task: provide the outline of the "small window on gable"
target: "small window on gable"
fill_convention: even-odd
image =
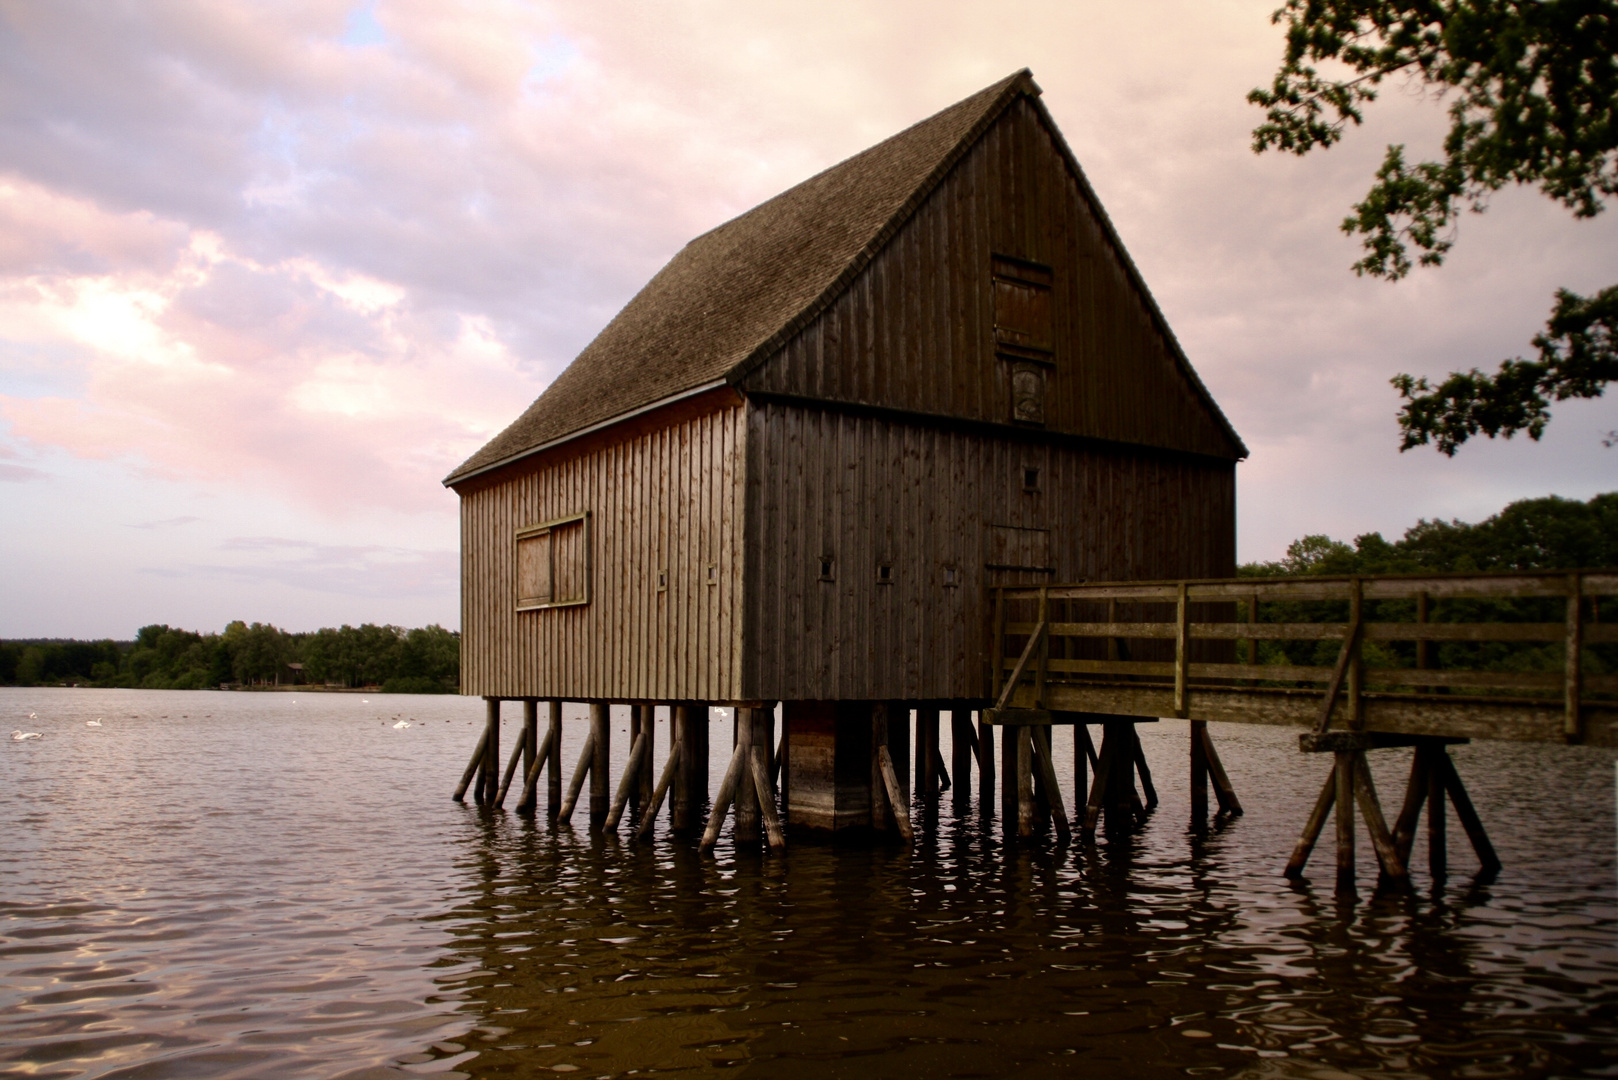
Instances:
[[[532,610],[589,603],[590,556],[589,547],[589,516],[588,512],[518,530],[516,537],[517,575],[516,610]]]
[[[1050,268],[1022,260],[996,256],[993,261],[995,335],[997,347],[1010,347],[1013,351],[1030,350],[1050,355],[1054,347],[1052,297],[1053,274]]]

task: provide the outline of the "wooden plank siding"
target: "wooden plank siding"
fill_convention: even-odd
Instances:
[[[1050,573],[1015,580],[1077,581],[1232,575],[1235,568],[1235,463],[1206,457],[997,436],[950,426],[785,402],[752,400],[747,407],[744,697],[771,700],[940,700],[976,698],[987,692],[985,586],[999,581],[984,566],[990,527],[1049,530]],[[1023,469],[1041,469],[1040,491],[1023,490]],[[820,580],[821,557],[835,558],[833,581]],[[879,581],[878,566],[892,565],[890,582]],[[956,584],[946,584],[945,571],[956,569]]]
[[[741,622],[731,610],[742,590],[741,532],[744,410],[733,394],[721,402],[570,444],[460,487],[462,564],[462,693],[476,695],[622,701],[735,700],[740,697]],[[516,611],[516,530],[579,512],[589,512],[590,603],[572,607]],[[666,587],[659,590],[659,573],[667,574]]]
[[[1180,367],[1149,303],[1129,278],[1125,255],[1111,244],[1100,215],[1069,168],[1056,135],[1030,97],[1017,100],[1000,116],[846,291],[780,351],[745,377],[740,388],[773,395],[850,403],[991,423],[1009,423],[1010,407],[1006,361],[996,360],[992,277],[994,256],[1008,256],[1047,266],[1053,271],[1053,344],[1043,430],[1234,459],[1242,454]]]

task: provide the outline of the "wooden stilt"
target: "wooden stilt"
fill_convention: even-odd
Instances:
[[[1307,820],[1303,831],[1283,874],[1290,879],[1300,878],[1336,799],[1337,783],[1335,770],[1328,776],[1316,803]]]
[[[1116,741],[1107,739],[1104,733],[1102,746],[1095,768],[1095,778],[1091,786],[1082,830],[1092,834],[1096,829],[1107,800],[1109,790],[1112,785],[1112,775],[1117,749]]]
[[[884,743],[877,747],[878,767],[883,780],[888,808],[900,836],[907,843],[913,842],[914,837],[907,805],[892,758],[889,746]]]
[[[917,795],[923,799],[931,799],[939,795],[938,750],[939,709],[926,707],[916,709],[915,746],[914,754],[915,788]]]
[[[1000,777],[1001,781],[1001,813],[1007,829],[1015,828],[1019,813],[1020,792],[1019,787],[1018,746],[1017,728],[1011,727],[1001,733]]]
[[[933,751],[935,769],[940,792],[950,790],[952,786],[951,775],[945,764],[941,751],[935,743]]]
[[[590,706],[592,757],[590,781],[590,828],[599,829],[610,807],[610,713],[608,704],[593,704]]]
[[[1159,801],[1140,739],[1138,729],[1135,725],[1130,725],[1129,732],[1133,750],[1134,763],[1146,798],[1145,810],[1150,811],[1156,808]]]
[[[1191,720],[1190,725],[1190,791],[1192,824],[1199,827],[1205,823],[1208,815],[1208,763],[1206,749],[1203,739],[1206,727],[1206,721]]]
[[[586,738],[565,798],[559,809],[557,819],[558,823],[569,823],[581,792],[583,785],[593,768],[595,757],[595,732],[591,731]]]
[[[1088,724],[1080,722],[1073,726],[1074,735],[1075,811],[1075,823],[1082,831],[1085,827],[1086,809],[1088,800],[1090,771],[1096,764],[1096,754],[1088,729]]]
[[[502,808],[511,783],[524,756],[529,753],[525,732],[513,747],[509,760],[505,768],[492,805],[497,809]]]
[[[1354,751],[1335,751],[1335,815],[1337,848],[1336,885],[1338,893],[1352,893],[1355,888],[1355,879],[1354,774],[1356,762]]]
[[[988,812],[993,800],[995,789],[995,751],[993,727],[983,722],[980,718],[977,723],[976,738],[974,746],[978,762],[980,783],[980,805],[984,812]]]
[[[701,737],[706,734],[707,706],[682,704],[674,707],[674,741],[682,748],[679,764],[673,780],[670,819],[671,830],[678,835],[685,835],[697,827],[701,798],[706,792],[706,760],[699,745]]]
[[[552,699],[548,702],[549,724],[549,760],[547,768],[547,812],[549,817],[554,819],[560,811],[563,779],[562,774],[562,701]]]
[[[517,813],[532,813],[535,809],[538,777],[550,759],[554,732],[549,730],[534,757],[524,781],[524,786],[516,809]]]
[[[1437,754],[1429,755],[1427,777],[1428,795],[1427,799],[1429,872],[1434,881],[1442,881],[1447,875],[1447,847],[1444,778],[1442,767],[1436,760]]]
[[[791,742],[789,735],[790,720],[783,706],[781,721],[781,731],[772,770],[772,781],[778,785],[778,791],[780,807],[780,817],[785,819],[789,816],[792,779],[790,756]]]
[[[1448,791],[1457,815],[1480,862],[1483,873],[1497,872],[1503,866],[1492,845],[1447,751],[1440,747],[1437,751],[1438,767],[1442,774],[1444,788]]]
[[[462,802],[466,793],[484,760],[488,734],[486,729],[480,736],[470,760],[452,796],[453,801]]]
[[[1033,748],[1038,758],[1038,763],[1046,794],[1051,806],[1052,817],[1060,842],[1065,843],[1071,841],[1071,832],[1057,779],[1050,743],[1050,728],[1043,726],[1031,726]]]
[[[1414,748],[1410,778],[1407,785],[1404,802],[1394,828],[1394,839],[1402,863],[1408,868],[1413,847],[1415,831],[1421,810],[1427,798],[1428,747],[1419,744]]]
[[[1239,817],[1244,811],[1223,766],[1210,734],[1204,725],[1201,737],[1210,777],[1212,779],[1220,813]]]
[[[523,699],[523,719],[522,738],[524,749],[522,772],[526,787],[526,777],[533,771],[538,745],[537,699]]]
[[[1361,814],[1366,821],[1379,862],[1384,883],[1393,888],[1406,888],[1409,883],[1408,871],[1382,813],[1368,762],[1363,751],[1356,754],[1354,778],[1355,794]]]
[[[751,772],[765,829],[766,841],[770,850],[778,852],[785,849],[786,841],[775,805],[775,800],[770,781],[766,745],[755,742],[751,748]]]
[[[643,727],[634,740],[628,760],[609,811],[602,825],[603,831],[614,831],[618,826],[625,808],[633,793],[639,790],[638,779],[643,770],[642,766],[646,758],[651,736]],[[631,813],[631,821],[635,820],[636,815]]]
[[[490,736],[485,748],[485,757],[481,775],[480,795],[478,802],[483,805],[493,805],[498,789],[500,766],[499,760],[500,722],[500,698],[486,697],[486,725]]]
[[[731,806],[738,784],[745,769],[746,753],[738,740],[710,812],[705,832],[699,844],[699,852],[710,852],[716,844],[724,818]]]
[[[1034,835],[1036,824],[1036,815],[1033,774],[1033,755],[1031,729],[1029,725],[1021,725],[1015,728],[1017,823],[1017,835],[1021,838],[1029,838]],[[1012,742],[1012,738],[1007,738],[1008,747]]]
[[[975,740],[972,736],[970,714],[962,710],[951,710],[949,715],[952,739],[951,772],[953,780],[952,791],[952,800],[957,807],[966,805],[969,801],[972,788],[970,772]]]
[[[629,734],[631,750],[619,787],[623,787],[623,776],[629,776],[634,769],[644,722],[644,708],[640,705],[631,705],[630,710],[630,723]],[[637,820],[642,803],[638,784],[632,784],[625,793],[631,821]],[[611,826],[605,826],[609,831],[616,826],[617,820],[610,809],[607,818],[615,823]],[[618,801],[616,789],[613,802],[616,808]],[[618,807],[621,816],[623,807]],[[638,769],[634,772],[638,780]]]
[[[735,745],[742,756],[743,768],[737,782],[733,805],[734,811],[733,838],[739,844],[756,842],[761,838],[760,825],[760,804],[764,793],[756,791],[749,765],[752,749],[760,725],[755,714],[756,710],[736,708]]]
[[[657,814],[660,810],[671,784],[679,772],[679,764],[682,754],[682,742],[676,738],[670,752],[649,804],[633,836],[636,840],[643,840],[651,835]]]

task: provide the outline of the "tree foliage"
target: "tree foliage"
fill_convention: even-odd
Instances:
[[[204,634],[157,624],[140,628],[132,642],[26,641],[0,642],[0,684],[117,686],[156,689],[196,689],[229,685],[260,686],[302,683],[348,687],[373,686],[388,692],[453,692],[458,688],[459,635],[436,625],[414,629],[368,624],[323,629],[312,633],[288,633],[270,624],[234,621],[221,634]]]
[[[1593,217],[1618,189],[1618,0],[1290,0],[1272,16],[1288,30],[1283,62],[1270,87],[1251,90],[1248,99],[1268,111],[1253,135],[1255,152],[1272,149],[1301,154],[1340,142],[1348,126],[1359,124],[1383,81],[1398,75],[1450,99],[1442,160],[1409,163],[1403,145],[1389,145],[1370,191],[1342,223],[1343,231],[1362,238],[1364,256],[1352,266],[1357,273],[1398,280],[1416,265],[1438,266],[1452,247],[1461,211],[1482,212],[1491,194],[1510,184],[1532,184],[1580,218]],[[1617,285],[1589,299],[1562,290],[1546,331],[1533,341],[1540,350],[1538,361],[1506,360],[1493,377],[1482,372],[1454,373],[1437,386],[1402,373],[1392,381],[1407,402],[1401,411],[1402,449],[1433,442],[1448,455],[1471,435],[1541,437],[1552,400],[1599,397],[1618,367],[1612,331]],[[1337,66],[1343,78],[1321,74],[1319,63]]]

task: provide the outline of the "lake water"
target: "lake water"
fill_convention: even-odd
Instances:
[[[346,1077],[709,1074],[767,1077],[1192,1076],[1338,1078],[1608,1076],[1618,1073],[1618,930],[1612,753],[1596,749],[1483,743],[1453,753],[1506,867],[1492,883],[1475,882],[1471,852],[1452,823],[1450,879],[1435,890],[1416,842],[1416,896],[1333,897],[1329,827],[1306,885],[1289,885],[1279,873],[1324,776],[1325,759],[1299,754],[1291,731],[1211,726],[1247,814],[1202,838],[1189,832],[1185,724],[1168,721],[1140,728],[1163,802],[1141,832],[1068,848],[1007,843],[994,816],[944,800],[916,848],[797,844],[782,858],[720,846],[713,858],[664,835],[643,846],[449,801],[481,723],[482,702],[455,698],[319,694],[0,689],[0,727],[42,732],[42,739],[0,742],[0,1077]],[[1408,752],[1372,754],[1384,803],[1398,806]],[[587,725],[571,711],[563,759],[571,770]],[[726,764],[730,724],[715,721],[714,772]],[[615,715],[615,757],[627,752],[627,717]],[[1058,728],[1056,759],[1071,762],[1071,733]],[[504,748],[515,742],[517,707],[509,706]]]

